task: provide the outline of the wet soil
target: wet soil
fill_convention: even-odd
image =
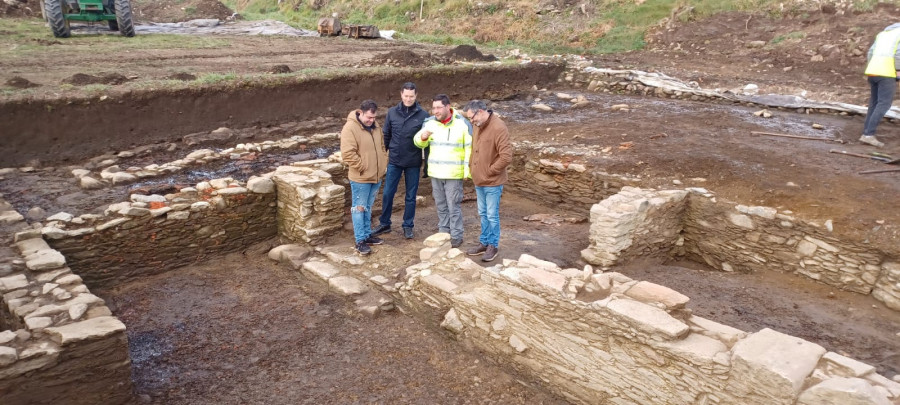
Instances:
[[[458,403],[483,403],[470,393],[498,392],[487,400],[499,403],[552,402],[493,369],[464,370],[476,362],[456,344],[398,313],[373,320],[360,318],[339,301],[291,272],[262,262],[253,249],[204,266],[188,267],[104,293],[130,329],[138,392],[155,403],[279,403],[286,391],[312,402],[435,402],[441,389]],[[720,199],[793,211],[798,218],[820,223],[832,219],[835,237],[860,241],[884,252],[888,261],[900,259],[900,216],[895,203],[900,197],[900,174],[860,175],[858,171],[885,168],[882,163],[830,153],[831,148],[866,154],[875,149],[856,143],[864,118],[806,114],[777,110],[769,120],[751,114],[759,108],[620,95],[588,94],[577,88],[556,88],[546,91],[523,91],[509,101],[487,95],[492,108],[506,117],[514,141],[540,150],[540,156],[584,163],[593,170],[640,176],[642,186],[667,188],[706,187]],[[23,109],[1,110],[18,121],[48,121],[44,134],[60,128],[76,131],[65,114],[103,111],[95,117],[127,117],[136,112],[148,117],[139,124],[177,137],[238,122],[217,114],[234,106],[272,122],[298,119],[297,112],[317,108],[290,98],[298,89],[264,90],[251,97],[237,98],[233,92],[209,91],[216,99],[204,98],[204,88],[164,96],[171,109],[152,109],[153,92],[142,95],[120,110],[67,107],[65,98],[82,94],[61,92],[52,85],[78,72],[116,71],[139,79],[116,87],[125,93],[148,81],[179,73],[199,75],[208,72],[259,73],[277,63],[295,69],[348,67],[393,50],[444,53],[448,48],[405,43],[324,38],[227,38],[227,45],[193,49],[177,48],[115,53],[79,52],[81,38],[48,48],[50,53],[24,53],[15,58],[0,58],[0,80],[17,75],[44,86],[8,96]],[[869,90],[860,74],[871,37],[900,16],[894,5],[878,5],[876,14],[815,14],[776,21],[748,14],[726,14],[703,22],[691,21],[660,32],[648,50],[594,58],[600,66],[656,70],[709,87],[734,88],[753,82],[763,91],[864,104]],[[618,271],[675,288],[692,298],[690,306],[697,314],[751,332],[766,327],[804,338],[871,364],[888,377],[900,372],[897,340],[900,316],[870,297],[844,292],[801,278],[770,272],[743,274],[714,272],[692,263],[631,263]],[[161,141],[148,135],[135,136],[127,126],[114,132],[121,146],[87,128],[65,148],[81,151],[62,163],[62,134],[2,155],[39,159],[36,172],[10,174],[0,181],[0,191],[22,213],[33,206],[79,214],[128,198],[126,187],[89,192],[77,189],[66,166],[96,155]],[[527,253],[567,266],[580,267],[579,251],[587,245],[587,224],[548,225],[521,221],[521,216],[559,211],[516,196],[513,186],[503,196],[501,258]],[[335,105],[333,114],[345,115],[352,97],[396,99],[396,88],[407,78],[394,77],[389,87],[361,86],[358,81],[318,82],[306,97],[319,105]],[[878,151],[900,157],[900,126],[884,122],[877,134],[888,146]],[[419,246],[394,233],[386,235],[387,244],[410,254],[397,257],[397,267],[411,263]],[[823,141],[751,136],[751,130],[847,140],[845,146]],[[425,206],[417,217],[418,239],[435,229],[433,208]],[[592,104],[578,111],[553,94],[557,91],[586,95]],[[465,202],[468,243],[478,238],[474,202]],[[458,83],[433,79],[421,99]],[[141,157],[152,164],[173,160],[160,149]],[[557,111],[543,114],[529,108],[537,98]],[[49,115],[30,114],[27,109],[46,110],[48,103],[61,110]],[[198,128],[177,119],[186,110]],[[749,40],[769,41],[761,48],[747,48]],[[485,78],[498,86],[510,81],[508,77]],[[353,363],[355,349],[370,363]],[[610,109],[613,104],[629,104],[628,111]],[[471,94],[461,88],[458,104]],[[488,367],[489,360],[477,357],[479,367]],[[352,239],[346,231],[334,241]],[[172,179],[175,185],[197,178]],[[231,311],[205,305],[217,302]],[[473,391],[475,384],[495,384]],[[397,381],[409,381],[400,392]]]
[[[270,243],[262,243],[242,253],[234,253],[207,264],[183,268],[108,291],[99,291],[115,314],[127,325],[137,403],[170,404],[249,404],[450,403],[469,404],[564,404],[532,381],[510,373],[477,352],[466,351],[441,332],[397,311],[373,319],[358,314],[349,301],[328,291],[322,284],[304,278],[297,272],[263,258]]]

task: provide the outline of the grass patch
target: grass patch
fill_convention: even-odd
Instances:
[[[799,31],[795,31],[784,35],[777,36],[769,42],[774,45],[782,42],[787,40],[800,39],[804,39],[807,33]]]
[[[219,83],[233,81],[239,77],[234,72],[225,74],[213,73],[206,74],[197,78],[194,82],[200,83],[206,85]]]

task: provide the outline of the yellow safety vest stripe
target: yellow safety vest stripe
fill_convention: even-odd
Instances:
[[[874,43],[872,56],[867,65],[865,72],[866,75],[888,77],[896,78],[895,56],[900,38],[900,29],[894,29],[889,31],[884,31],[878,34]]]

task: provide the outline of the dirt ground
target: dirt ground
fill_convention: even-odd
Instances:
[[[215,263],[187,267],[138,283],[102,292],[129,328],[137,389],[143,400],[155,403],[276,402],[293,394],[316,403],[376,402],[553,403],[557,400],[473,354],[401,314],[366,320],[348,311],[347,303],[330,295],[291,272],[258,260],[262,246]],[[859,171],[889,167],[875,161],[828,153],[832,148],[865,154],[875,149],[856,143],[864,118],[777,111],[768,120],[751,114],[759,108],[619,95],[588,94],[577,88],[558,87],[493,102],[491,107],[506,117],[514,141],[541,145],[546,156],[584,162],[596,169],[639,176],[648,187],[706,187],[723,200],[788,210],[806,221],[833,220],[835,237],[864,241],[895,259],[900,258],[899,173],[860,175]],[[896,5],[879,5],[875,14],[849,15],[815,13],[782,21],[735,13],[659,31],[646,51],[594,58],[597,66],[659,71],[712,88],[738,88],[752,82],[764,93],[802,94],[810,98],[864,104],[869,91],[860,72],[873,34],[900,17]],[[133,79],[112,89],[126,93],[171,74],[264,73],[278,64],[296,71],[308,68],[351,68],[376,61],[388,52],[447,53],[447,47],[396,42],[309,38],[218,37],[206,47],[133,49],[122,52],[92,46],[92,37],[82,36],[61,44],[21,43],[13,36],[0,34],[0,84],[17,75],[42,87],[2,93],[4,102],[76,97],[85,91],[60,87],[61,81],[78,73],[115,72]],[[751,332],[767,327],[804,338],[873,365],[887,377],[900,373],[900,316],[872,299],[780,273],[731,274],[699,269],[695,263],[633,263],[619,270],[633,277],[667,285],[691,297],[695,313]],[[127,186],[93,192],[78,189],[66,166],[83,162],[45,162],[34,171],[0,178],[0,192],[23,214],[35,206],[81,214],[127,198]],[[568,266],[581,266],[578,252],[587,245],[587,224],[542,225],[520,221],[523,215],[556,212],[508,191],[502,204],[504,231],[500,256],[514,258],[524,252]],[[879,151],[900,157],[900,126],[882,122],[877,136],[888,145]],[[844,140],[848,143],[751,136],[753,130]],[[585,94],[592,105],[575,111],[553,93]],[[478,235],[473,202],[466,202],[467,243]],[[433,208],[425,207],[416,221],[421,236],[433,224]],[[391,233],[387,242],[415,254],[414,245]],[[538,98],[558,111],[544,114],[529,107]],[[10,57],[2,50],[27,45],[33,50]],[[161,149],[153,149],[145,159],[172,160]],[[612,111],[613,104],[629,104],[629,111]],[[754,39],[768,42],[761,48],[747,47]],[[266,162],[253,170],[262,170],[278,162]],[[413,257],[398,256],[398,267]],[[182,147],[172,154],[181,156],[189,151]]]

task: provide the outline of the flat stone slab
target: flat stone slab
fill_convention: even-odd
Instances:
[[[333,277],[337,276],[341,272],[338,268],[329,263],[325,262],[314,261],[312,262],[306,262],[302,264],[302,269],[323,280],[328,280]]]
[[[42,271],[56,269],[65,266],[66,260],[64,256],[58,251],[51,249],[44,249],[26,257],[26,266],[29,270],[36,271]]]
[[[116,333],[125,331],[125,325],[115,317],[108,316],[106,317],[99,317],[58,327],[47,328],[45,331],[50,334],[53,340],[61,345],[87,340],[101,338]]]
[[[799,393],[805,379],[811,374],[826,351],[823,347],[796,337],[788,335],[766,328],[736,343],[733,348],[732,361],[732,378],[736,381],[752,381],[755,394],[782,400],[793,400]]]
[[[645,281],[640,281],[629,289],[625,294],[630,297],[642,302],[653,304],[656,303],[661,303],[669,309],[683,308],[688,303],[690,298],[668,287]]]
[[[689,326],[673,317],[663,310],[653,306],[629,299],[620,299],[610,301],[606,307],[615,315],[619,317],[625,318],[625,322],[643,332],[656,336],[660,336],[670,340],[677,339],[683,336],[689,332]]]
[[[852,378],[836,377],[824,381],[808,389],[801,394],[797,402],[798,405],[813,405],[830,404],[853,405],[892,405],[891,401],[883,394],[878,391],[866,381],[858,378]]]
[[[338,276],[329,279],[329,286],[339,293],[346,296],[364,294],[369,288],[361,281],[349,276]]]

